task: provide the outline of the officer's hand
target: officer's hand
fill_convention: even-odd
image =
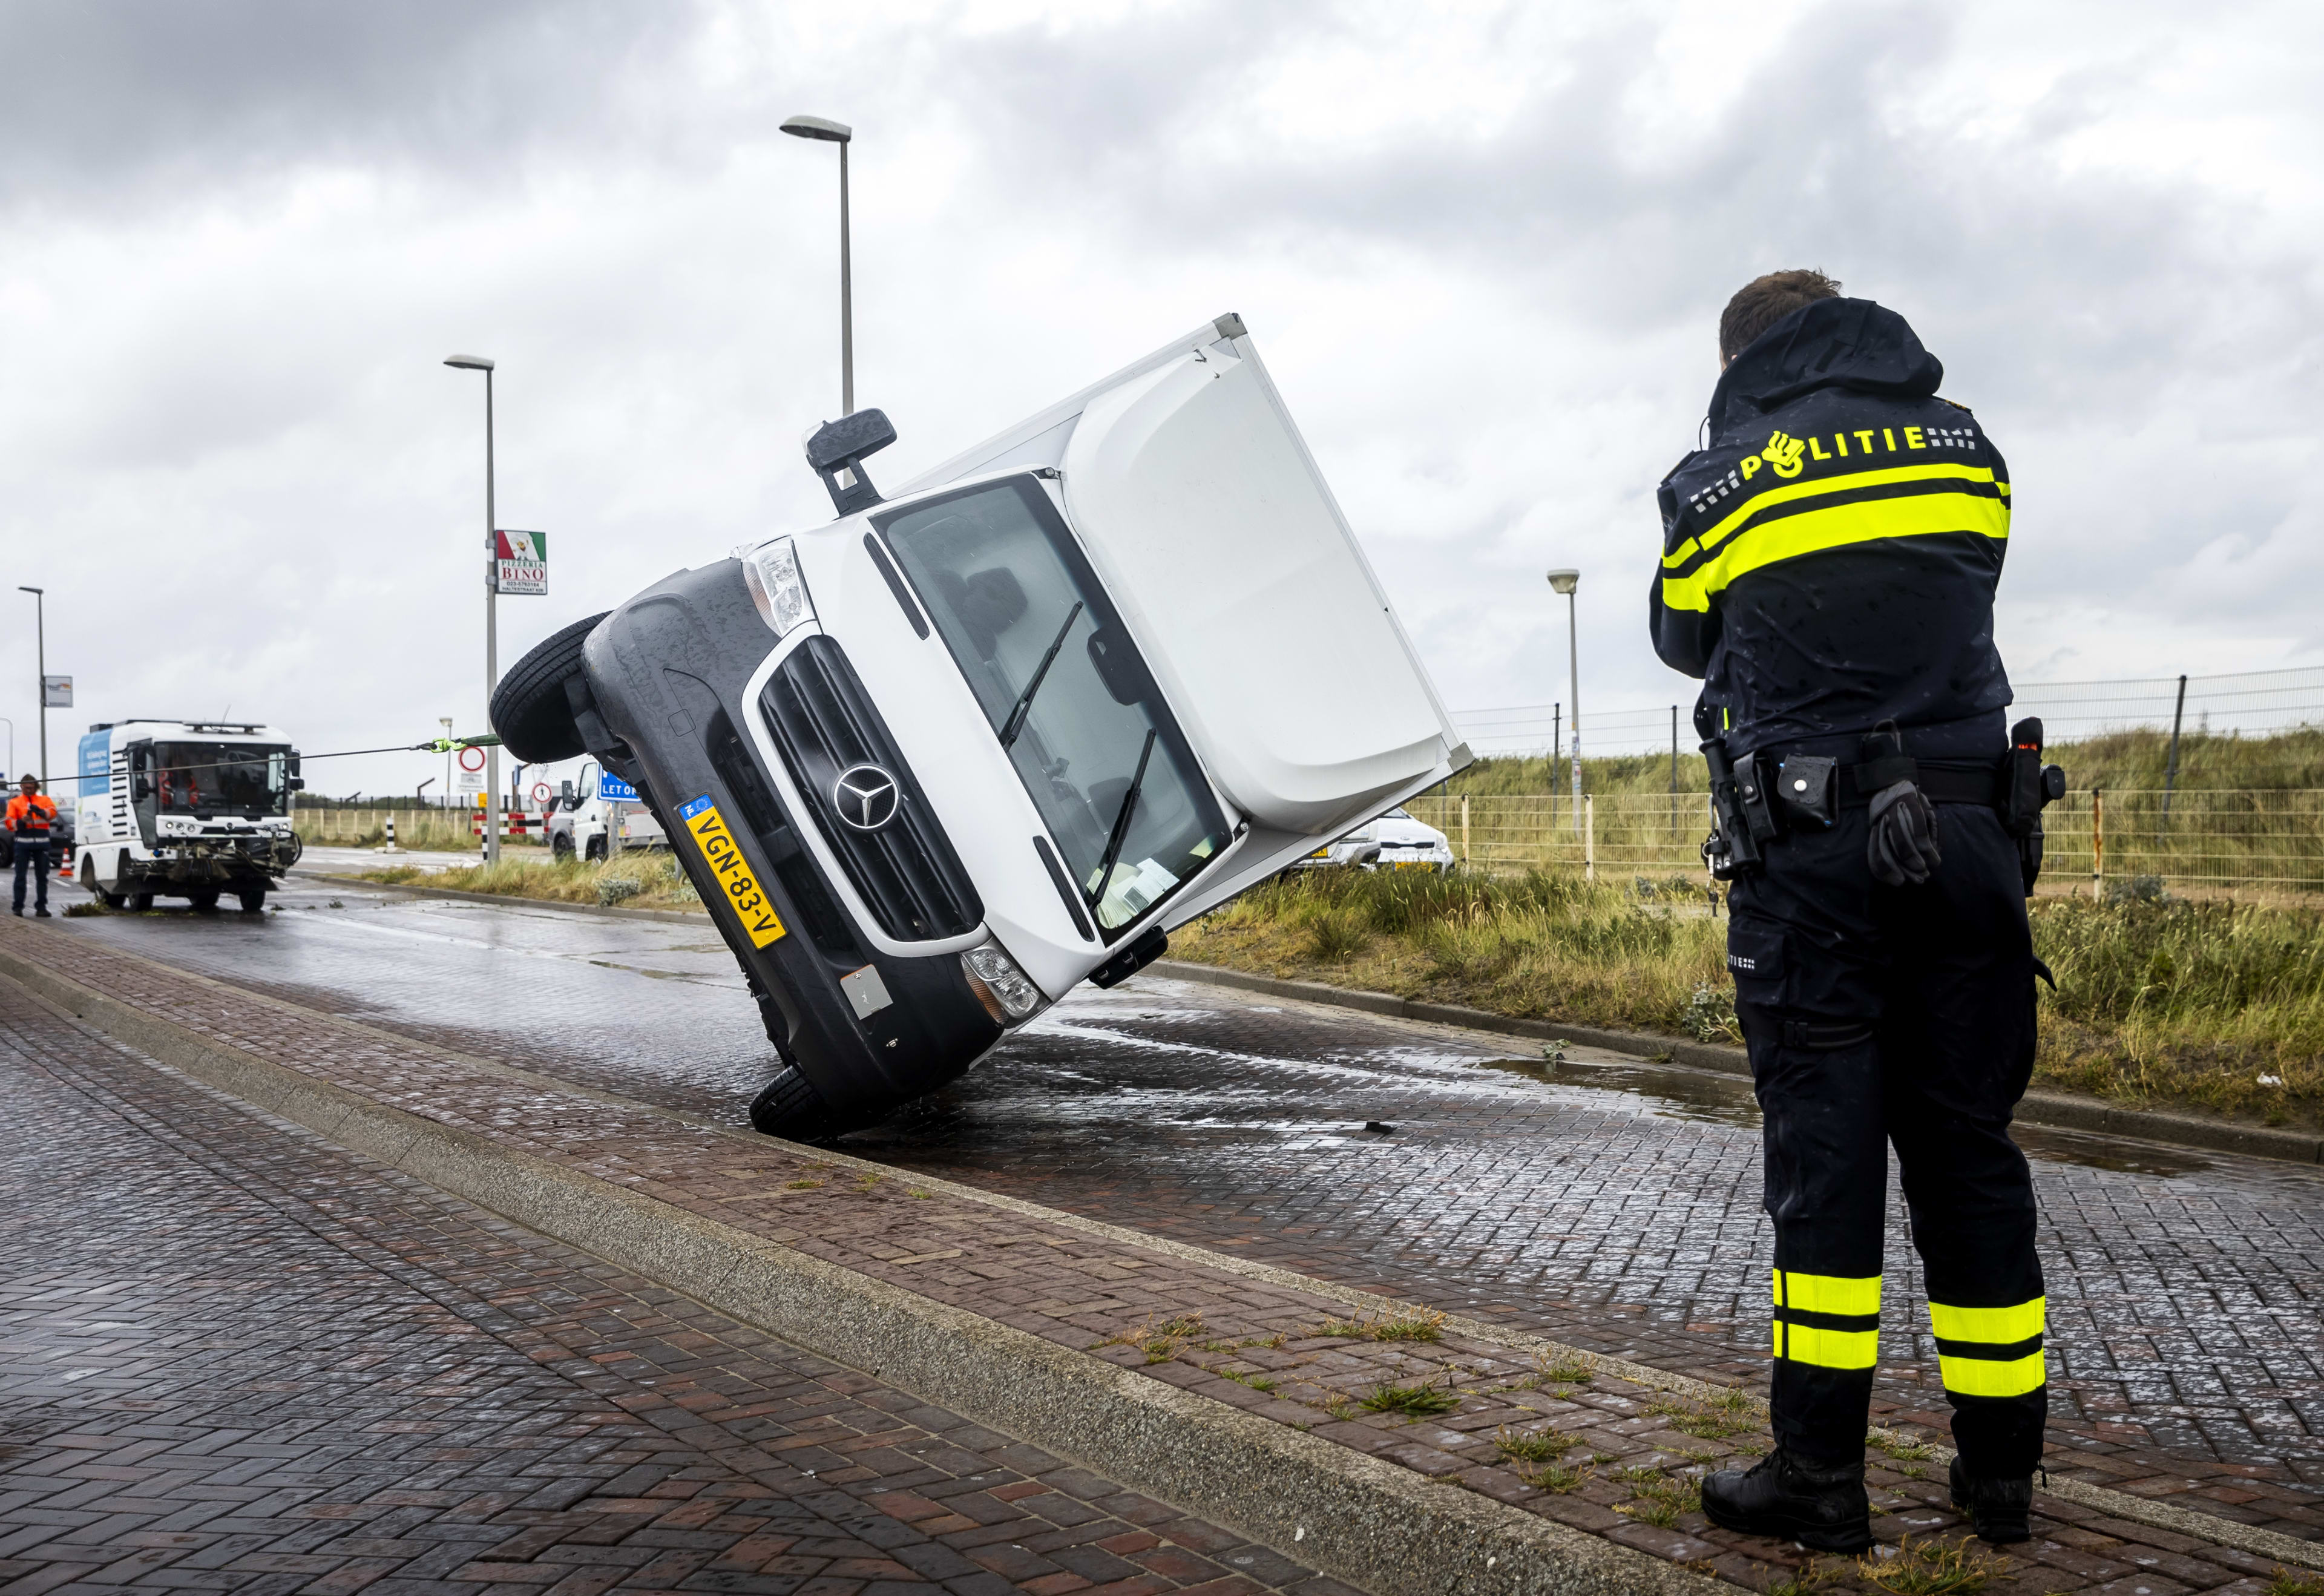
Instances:
[[[1911,780],[1901,780],[1876,793],[1871,800],[1868,862],[1875,879],[1889,886],[1924,883],[1941,861],[1934,809],[1920,789]]]

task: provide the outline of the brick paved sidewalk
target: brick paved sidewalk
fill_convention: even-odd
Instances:
[[[494,1069],[391,1036],[345,1025],[70,938],[0,926],[7,948],[148,1011],[334,1084],[1079,1351],[1585,1531],[1759,1587],[1796,1565],[1795,1551],[1711,1529],[1694,1506],[1693,1485],[1703,1469],[1765,1449],[1765,1425],[1743,1404],[1683,1400],[1579,1365],[1514,1355],[1506,1342],[1447,1333],[1425,1315],[1352,1316],[1337,1297],[1194,1262],[1159,1249],[1010,1212],[961,1193],[927,1193],[811,1155]],[[2007,1556],[1988,1554],[2004,1590],[2107,1589],[2259,1591],[2267,1562],[2044,1496],[2038,1539]],[[1881,1536],[1959,1536],[1941,1483],[1924,1460],[1902,1448],[1872,1472]],[[2257,1494],[2234,1511],[2291,1535],[2314,1534],[2304,1503]],[[1851,1565],[1827,1570],[1832,1591],[1866,1587]]]
[[[1350,1595],[1275,1554],[745,1327],[245,1107],[88,1034],[0,983],[0,1196],[12,1218],[0,1254],[0,1591],[118,1586],[245,1591],[719,1590],[791,1592],[1181,1591]]]

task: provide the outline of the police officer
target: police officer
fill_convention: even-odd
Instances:
[[[5,825],[13,842],[14,867],[13,912],[21,918],[24,911],[27,869],[32,870],[36,884],[35,918],[51,918],[47,905],[51,840],[58,814],[53,801],[40,792],[40,782],[30,773],[21,779],[19,794],[9,800],[5,811]]]
[[[2045,1420],[2044,1302],[2028,1167],[2007,1130],[2035,1054],[2034,961],[2024,905],[2040,846],[2026,788],[2063,782],[2039,767],[2039,722],[2023,722],[2033,764],[2004,725],[2011,693],[1993,637],[1993,599],[2007,544],[2011,491],[2003,458],[1970,411],[1937,396],[1943,368],[1901,317],[1814,272],[1787,270],[1749,282],[1725,309],[1705,439],[1659,486],[1665,550],[1650,598],[1651,634],[1665,662],[1705,682],[1696,716],[1713,773],[1718,830],[1705,850],[1730,886],[1729,964],[1764,1121],[1765,1205],[1774,1222],[1773,1452],[1749,1470],[1712,1473],[1701,1492],[1707,1516],[1728,1528],[1849,1552],[1870,1543],[1863,1452],[1878,1341],[1888,1146],[1895,1148],[1956,1441],[1952,1497],[1987,1541],[2024,1540]]]

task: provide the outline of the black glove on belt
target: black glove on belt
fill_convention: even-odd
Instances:
[[[1874,794],[1870,801],[1868,863],[1875,879],[1889,886],[1924,883],[1941,861],[1934,808],[1914,781],[1899,780]]]

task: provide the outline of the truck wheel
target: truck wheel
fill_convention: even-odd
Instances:
[[[750,1117],[753,1128],[762,1133],[795,1140],[815,1140],[836,1134],[836,1126],[810,1083],[795,1065],[785,1064],[751,1105]]]
[[[205,890],[188,893],[189,904],[192,909],[198,912],[209,913],[216,911],[220,895],[217,890]]]
[[[237,895],[242,911],[245,913],[257,913],[263,910],[267,896],[267,890],[263,887],[240,890]]]
[[[586,751],[565,691],[565,680],[582,670],[582,650],[587,635],[611,612],[604,612],[570,623],[532,649],[500,683],[490,703],[490,722],[514,756],[529,764],[549,764],[578,756]]]
[[[128,901],[130,909],[134,912],[143,913],[150,911],[153,907],[154,896],[152,892],[137,892],[129,895]]]
[[[553,859],[556,863],[562,863],[573,858],[575,850],[570,832],[559,832],[553,835],[551,843]]]
[[[586,858],[589,863],[604,863],[609,856],[607,837],[601,835],[590,839],[586,846]]]

